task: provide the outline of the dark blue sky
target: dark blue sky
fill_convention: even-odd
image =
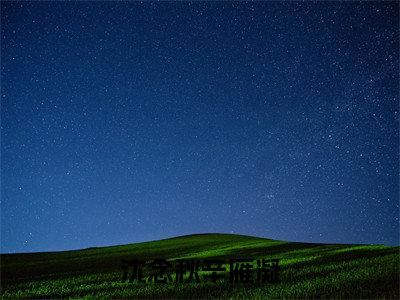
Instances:
[[[339,243],[399,243],[399,135],[398,131],[399,29],[399,4],[395,2],[333,2],[329,3],[269,2],[164,2],[160,3],[120,2],[1,2],[1,252],[49,251],[139,242],[186,234],[208,232],[238,233],[292,241]]]

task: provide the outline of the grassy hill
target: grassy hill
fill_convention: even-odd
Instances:
[[[357,245],[300,243],[280,241],[254,237],[226,234],[198,234],[136,244],[69,251],[40,253],[6,254],[1,255],[1,298],[112,298],[268,298],[390,298],[399,299],[399,283],[400,247],[393,247],[378,245]],[[279,283],[255,284],[231,284],[228,279],[216,282],[155,284],[157,283],[122,283],[121,259],[134,259],[149,261],[156,258],[172,259],[185,258],[203,259],[208,258],[218,258],[228,261],[232,258],[278,258],[281,269]]]

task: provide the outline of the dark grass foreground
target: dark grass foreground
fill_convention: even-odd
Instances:
[[[202,234],[128,245],[60,252],[21,254],[9,254],[1,255],[1,298],[173,298],[254,298],[258,299],[295,298],[362,298],[399,299],[399,281],[400,247],[393,247],[377,245],[352,245],[314,244],[286,242],[246,236],[223,234]],[[176,259],[189,257],[198,259],[211,258],[223,258],[228,261],[232,258],[280,258],[280,283],[260,285],[232,285],[223,281],[216,283],[153,284],[121,283],[122,272],[120,269],[121,259],[135,259],[147,260],[158,258]]]

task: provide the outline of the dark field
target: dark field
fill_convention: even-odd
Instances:
[[[246,236],[223,234],[203,234],[186,236],[157,241],[118,246],[71,251],[44,253],[10,254],[1,254],[1,298],[162,298],[254,298],[258,299],[291,298],[361,298],[399,299],[399,281],[400,248],[378,245],[354,245],[320,244],[286,242]],[[228,262],[232,258],[280,258],[280,283],[254,284],[231,284],[227,279],[216,282],[155,284],[151,283],[140,284],[136,283],[122,282],[121,259],[138,259],[147,261],[156,258],[174,259],[183,258],[221,258]]]

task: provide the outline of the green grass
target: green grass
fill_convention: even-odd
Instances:
[[[8,254],[1,255],[1,298],[85,298],[89,299],[108,298],[223,298],[259,299],[328,298],[399,299],[399,284],[400,248],[378,245],[347,245],[298,243],[272,240],[254,237],[225,234],[200,234],[180,237],[157,241],[117,246],[70,251],[41,253]],[[228,281],[192,283],[144,284],[121,282],[122,272],[120,268],[121,259],[133,259],[145,260],[160,258],[172,259],[183,258],[220,258],[229,262],[229,258],[279,258],[281,268],[280,275],[281,279],[280,283],[260,285],[253,284],[249,285],[240,284],[232,285]]]

